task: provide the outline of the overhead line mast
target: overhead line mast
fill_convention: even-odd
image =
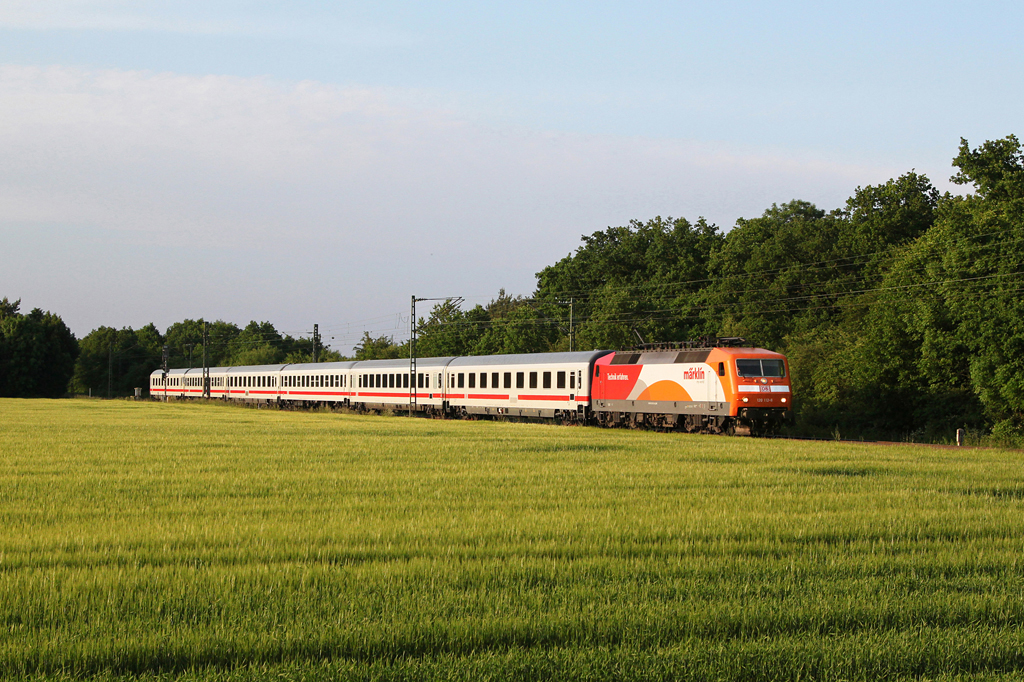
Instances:
[[[418,298],[413,294],[411,298],[410,321],[410,338],[409,343],[410,359],[409,382],[409,402],[408,413],[411,418],[417,405],[417,389],[416,380],[417,376],[416,353],[416,342],[418,334],[418,329],[416,321],[416,303],[422,301],[446,301],[446,306],[458,306],[465,300],[461,297],[425,298]]]

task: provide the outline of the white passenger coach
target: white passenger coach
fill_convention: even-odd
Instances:
[[[217,367],[208,369],[210,398],[308,407],[320,404],[334,405],[366,410],[413,410],[433,415],[480,415],[555,418],[571,421],[583,421],[590,403],[590,384],[595,361],[611,351],[458,357],[416,358],[414,374],[410,374],[410,361],[406,359],[236,367]],[[159,398],[196,398],[204,396],[202,368],[155,371],[150,379],[150,395]]]

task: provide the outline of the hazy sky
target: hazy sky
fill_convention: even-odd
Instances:
[[[707,219],[728,230],[739,217],[756,217],[772,204],[800,198],[827,209],[839,207],[857,186],[880,183],[914,168],[945,190],[961,136],[972,144],[1024,132],[1024,3],[1018,2],[378,2],[171,2],[72,0],[0,0],[0,295],[59,313],[79,337],[99,326],[165,326],[183,318],[271,321],[285,332],[304,333],[318,323],[329,344],[346,353],[364,330],[405,336],[409,296],[464,296],[468,304],[485,303],[503,287],[515,295],[533,291],[536,272],[576,249],[581,235],[655,215]]]

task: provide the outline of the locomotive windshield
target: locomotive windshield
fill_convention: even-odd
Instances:
[[[736,359],[737,373],[739,377],[769,377],[780,378],[785,377],[785,367],[783,361],[779,359]]]

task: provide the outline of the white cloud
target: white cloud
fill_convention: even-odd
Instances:
[[[0,6],[0,28],[39,31],[55,31],[156,32],[197,36],[241,36],[261,38],[288,38],[304,40],[327,40],[334,44],[363,47],[401,47],[417,44],[422,38],[406,30],[385,24],[342,19],[327,10],[305,18],[294,6],[284,5],[288,12],[275,11],[273,6],[246,4],[164,2],[148,0],[5,0]]]
[[[405,301],[410,290],[484,294],[503,286],[522,293],[532,288],[532,274],[576,247],[580,234],[660,214],[695,218],[702,214],[726,227],[737,217],[758,215],[772,203],[803,197],[831,209],[858,186],[886,180],[903,169],[864,168],[790,156],[751,153],[687,141],[561,134],[481,127],[443,109],[409,106],[410,94],[378,89],[345,89],[313,82],[283,83],[262,79],[8,65],[0,71],[0,226],[73,225],[114,234],[141,247],[188,244],[223,253],[225,271],[252,278],[238,250],[296,262],[335,253],[338,269],[318,276],[324,284],[347,293],[375,282],[364,299]],[[350,302],[337,302],[335,319],[369,314]],[[295,287],[298,296],[309,283],[289,276],[277,286]]]

